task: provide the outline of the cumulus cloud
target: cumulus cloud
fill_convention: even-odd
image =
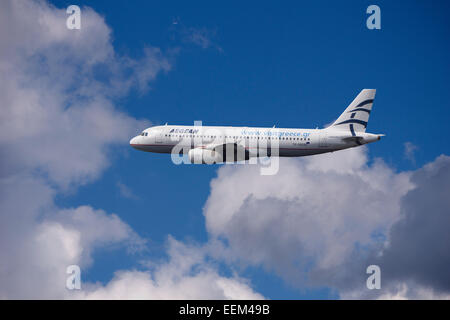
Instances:
[[[65,286],[67,277],[66,270],[67,266],[75,264],[81,267],[82,275],[94,262],[92,257],[95,250],[107,247],[124,248],[132,253],[145,249],[146,242],[115,214],[108,214],[101,210],[96,210],[89,206],[60,209],[53,204],[54,190],[34,177],[18,176],[0,180],[1,193],[0,198],[0,257],[0,299],[26,299],[30,298],[49,299],[61,298],[72,299],[189,299],[259,299],[264,297],[254,292],[247,280],[235,276],[229,277],[220,275],[215,265],[208,262],[205,248],[185,245],[173,239],[168,239],[168,261],[145,261],[139,270],[125,270],[117,271],[113,279],[104,285],[82,282],[82,291],[69,291]],[[22,201],[25,194],[27,201]]]
[[[10,174],[12,170],[37,169],[48,175],[52,182],[66,187],[72,183],[84,183],[96,178],[109,163],[107,154],[112,145],[125,143],[140,128],[145,127],[149,122],[137,120],[115,108],[113,98],[124,96],[133,86],[144,92],[147,88],[149,81],[154,80],[157,75],[170,69],[170,64],[159,48],[146,47],[140,60],[116,55],[112,45],[111,30],[105,23],[103,18],[90,8],[82,8],[83,27],[79,30],[68,30],[65,25],[67,15],[64,9],[56,9],[44,1],[3,1],[0,10],[0,80],[3,84],[0,89],[2,111],[0,115],[0,142],[3,152],[0,169],[0,174]]]
[[[376,262],[384,269],[384,278],[388,281],[412,281],[424,288],[430,288],[437,294],[443,294],[450,295],[450,275],[448,271],[450,266],[450,234],[447,229],[450,224],[450,201],[449,197],[450,187],[450,156],[440,156],[433,162],[426,165],[413,173],[411,180],[415,187],[402,198],[401,207],[401,219],[392,226],[389,233],[389,242]]]
[[[407,174],[396,174],[380,160],[375,161],[371,166],[367,165],[366,149],[362,148],[304,159],[281,159],[280,170],[276,176],[260,176],[257,167],[224,167],[219,171],[218,178],[211,183],[211,194],[205,207],[206,226],[210,234],[216,237],[225,237],[229,243],[235,257],[254,263],[262,264],[270,269],[274,269],[283,277],[301,277],[296,264],[326,268],[339,265],[349,257],[356,242],[363,246],[371,242],[377,233],[388,229],[398,217],[400,197],[411,188]]]
[[[0,146],[2,151],[0,172],[0,298],[238,298],[264,298],[252,289],[248,281],[237,276],[223,276],[208,257],[215,257],[231,264],[258,265],[276,273],[294,286],[329,286],[337,289],[342,297],[395,298],[449,298],[450,286],[447,271],[450,265],[447,230],[450,205],[448,201],[450,160],[444,156],[414,172],[396,172],[380,159],[368,160],[367,149],[361,148],[301,159],[281,159],[279,174],[272,176],[261,176],[257,166],[226,165],[219,169],[217,178],[211,182],[211,193],[203,211],[211,239],[203,248],[168,239],[168,260],[148,263],[151,269],[117,271],[113,279],[104,285],[85,283],[83,292],[69,292],[65,289],[66,267],[74,263],[86,269],[93,263],[93,251],[108,246],[124,247],[131,252],[143,248],[145,241],[117,216],[91,207],[59,208],[53,203],[56,194],[96,179],[108,165],[108,156],[114,145],[126,143],[135,130],[146,125],[146,121],[132,118],[115,106],[115,99],[135,90],[143,94],[159,74],[170,71],[170,59],[158,48],[147,46],[139,58],[118,56],[112,45],[111,31],[101,16],[91,9],[82,7],[82,30],[67,30],[65,10],[56,8],[44,1],[1,1],[0,8]],[[378,264],[382,269],[382,290],[369,292],[364,288],[368,264]],[[203,47],[211,45],[201,32],[192,41]]]
[[[450,284],[448,272],[450,265],[450,255],[449,250],[450,240],[446,226],[450,223],[450,205],[447,194],[450,189],[450,157],[442,155],[434,161],[411,173],[410,180],[414,187],[400,198],[400,218],[391,226],[386,235],[386,240],[380,245],[373,244],[364,255],[353,255],[351,260],[347,262],[339,272],[330,277],[329,270],[323,270],[319,275],[335,286],[340,288],[341,296],[345,298],[371,298],[388,299],[392,298],[425,299],[450,299]],[[365,279],[364,271],[367,266],[372,264],[378,265],[381,269],[382,281],[382,290],[367,290],[364,283]]]
[[[367,299],[390,300],[450,300],[450,293],[442,293],[435,290],[431,287],[422,286],[412,281],[400,282],[388,283],[387,286],[383,287],[381,291],[369,291],[366,289],[346,291],[346,290],[341,291],[340,295],[342,299]]]
[[[110,215],[100,210],[95,210],[87,205],[72,209],[59,209],[53,203],[55,191],[40,179],[22,174],[0,179],[1,190],[0,197],[0,262],[0,298],[53,298],[62,297],[65,293],[66,267],[72,264],[77,264],[83,267],[88,267],[92,262],[92,253],[95,249],[113,244],[125,247],[131,250],[139,249],[143,244],[143,240],[115,215]]]
[[[89,285],[82,293],[74,292],[76,298],[95,299],[264,299],[261,295],[253,291],[246,280],[236,276],[228,277],[221,276],[213,265],[206,261],[207,254],[204,248],[192,245],[187,245],[169,237],[168,244],[168,260],[152,264],[151,270],[143,271],[119,271],[107,285]]]
[[[126,248],[130,253],[142,249],[146,242],[117,216],[88,206],[72,208],[59,208],[54,201],[56,195],[69,189],[75,190],[78,186],[96,179],[109,164],[108,156],[113,146],[127,144],[130,136],[147,125],[148,121],[135,119],[117,108],[114,102],[136,88],[140,94],[146,92],[151,81],[171,68],[170,59],[158,48],[147,46],[139,59],[117,55],[112,45],[111,31],[102,17],[89,7],[82,8],[82,30],[67,30],[65,9],[59,9],[44,1],[13,0],[0,2],[0,143],[1,154],[0,162],[0,298],[73,298],[66,288],[66,266],[77,264],[84,270],[93,264],[93,251],[112,246]],[[213,291],[207,291],[201,296],[207,298],[207,293],[217,297],[253,297],[257,296],[241,279],[221,277],[213,268],[207,267],[195,276],[184,273],[163,276],[152,284],[166,288],[160,297],[170,297],[170,290],[181,290],[185,295],[191,294],[196,286],[205,288],[209,282],[214,283]],[[147,272],[122,271],[102,290],[98,285],[83,293],[89,298],[118,295],[116,289],[121,286],[136,289],[139,279]],[[131,291],[121,298],[136,297]]]
[[[447,271],[450,266],[448,233],[446,229],[450,205],[444,195],[450,190],[447,171],[450,163],[444,156],[415,172],[397,172],[378,159],[369,164],[366,148],[359,148],[301,159],[281,159],[279,174],[272,176],[260,176],[257,166],[226,166],[221,168],[211,184],[211,193],[204,209],[207,229],[212,238],[216,240],[216,255],[231,263],[240,262],[243,266],[250,265],[263,266],[266,270],[273,271],[289,283],[300,288],[307,286],[328,286],[337,289],[343,297],[385,298],[399,296],[414,298],[423,297],[445,297],[450,291]],[[379,264],[382,270],[383,290],[366,290],[366,267],[372,264]]]

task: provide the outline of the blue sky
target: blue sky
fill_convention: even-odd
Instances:
[[[449,34],[448,13],[450,6],[446,1],[373,1],[255,2],[229,2],[143,1],[122,2],[100,1],[79,1],[80,8],[87,5],[103,16],[113,35],[115,52],[139,59],[145,46],[157,46],[171,60],[172,70],[159,74],[150,85],[151,89],[143,94],[134,89],[129,95],[116,101],[117,108],[136,118],[149,120],[154,124],[192,124],[194,120],[202,120],[204,125],[271,126],[294,128],[322,127],[336,118],[363,88],[377,88],[377,93],[368,127],[369,132],[387,134],[385,138],[369,147],[370,161],[379,157],[396,170],[415,170],[440,155],[450,153],[446,137],[450,133],[447,94],[450,90]],[[111,164],[98,179],[75,190],[59,194],[56,203],[62,207],[74,207],[84,204],[115,213],[141,236],[150,240],[149,251],[132,255],[120,250],[100,250],[94,253],[95,264],[83,275],[90,281],[108,282],[116,269],[140,268],[139,261],[148,256],[164,258],[167,236],[202,244],[208,240],[203,209],[210,192],[210,182],[217,174],[218,166],[175,166],[168,155],[151,154],[135,151],[125,143],[111,149],[108,154]],[[270,299],[337,298],[333,289],[293,288],[269,270],[257,266],[237,269],[241,276],[250,279],[254,289]],[[368,16],[365,11],[369,4],[377,4],[381,9],[381,30],[367,30],[365,23]],[[186,29],[205,30],[209,41],[205,48],[186,39],[182,30]],[[406,158],[404,145],[407,141],[417,146],[414,163]],[[56,7],[65,8],[74,1],[51,1]],[[121,194],[119,184],[125,185],[132,193],[132,198]],[[219,269],[226,274],[236,270],[222,264]],[[135,128],[137,133],[145,128]]]

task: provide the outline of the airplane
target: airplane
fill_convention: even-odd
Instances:
[[[326,128],[318,129],[274,128],[216,126],[190,126],[172,125],[154,126],[146,129],[139,135],[132,138],[129,143],[135,149],[148,152],[187,155],[189,163],[198,163],[207,164],[245,161],[251,158],[270,156],[287,157],[296,157],[314,155],[351,148],[378,141],[385,134],[378,134],[366,133],[366,129],[376,93],[376,89],[363,89],[339,117],[339,118]]]

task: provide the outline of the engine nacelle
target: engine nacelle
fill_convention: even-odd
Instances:
[[[221,163],[223,162],[222,157],[220,153],[213,150],[194,148],[189,151],[188,154],[189,161],[194,164],[208,164]]]

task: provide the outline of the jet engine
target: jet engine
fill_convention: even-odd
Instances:
[[[194,148],[189,151],[188,154],[189,161],[194,164],[208,164],[221,163],[223,162],[222,157],[220,153],[213,150]]]

